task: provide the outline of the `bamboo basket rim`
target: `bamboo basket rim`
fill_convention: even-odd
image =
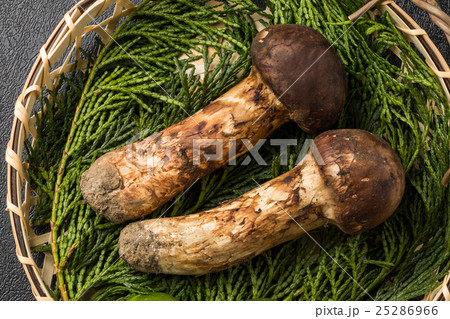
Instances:
[[[68,72],[74,64],[68,59],[73,55],[78,61],[77,68],[82,69],[87,66],[87,61],[82,59],[79,50],[84,37],[91,32],[97,33],[104,42],[108,41],[115,29],[120,18],[125,17],[137,7],[129,0],[82,0],[72,7],[64,16],[41,49],[15,105],[11,136],[7,146],[5,158],[7,165],[7,208],[16,245],[16,255],[23,267],[36,300],[53,300],[49,291],[49,287],[54,273],[53,261],[51,253],[46,253],[43,266],[38,267],[31,253],[31,248],[51,241],[50,234],[36,235],[28,222],[30,208],[37,204],[37,197],[33,196],[27,178],[27,165],[22,159],[24,141],[30,137],[34,145],[37,135],[35,115],[31,115],[33,108],[41,93],[41,89],[45,86],[50,89],[56,86],[59,74]],[[372,0],[366,5],[372,18],[374,14],[388,12],[396,25],[415,46],[439,80],[450,104],[450,68],[442,55],[424,30],[392,0]],[[428,12],[432,19],[445,33],[450,41],[450,23],[445,25],[447,15],[440,10],[434,0],[410,0]],[[437,289],[425,295],[424,300],[450,300],[450,272]],[[114,7],[113,14],[101,21],[96,21],[109,7]],[[67,56],[60,67],[53,67],[66,52]],[[393,52],[399,56],[399,48],[393,47]],[[437,11],[426,6],[432,5]],[[450,169],[446,176],[450,174]]]

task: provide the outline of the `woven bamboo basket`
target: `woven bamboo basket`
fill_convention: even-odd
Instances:
[[[69,72],[73,66],[71,56],[78,60],[77,68],[82,69],[86,67],[87,61],[83,60],[78,49],[90,33],[96,33],[104,43],[109,41],[120,19],[128,15],[135,9],[135,5],[128,0],[82,0],[66,13],[42,48],[30,72],[23,89],[16,102],[14,112],[15,117],[13,122],[10,140],[6,149],[7,175],[7,209],[9,213],[16,246],[17,258],[22,264],[31,286],[32,293],[37,300],[53,300],[48,290],[54,274],[53,259],[51,253],[46,253],[42,267],[38,267],[31,251],[32,247],[51,242],[50,233],[37,236],[29,224],[30,209],[38,202],[27,181],[27,166],[23,159],[24,140],[30,139],[33,146],[37,138],[36,117],[31,115],[43,87],[51,89],[56,86],[59,74]],[[450,102],[450,69],[443,57],[424,30],[392,0],[372,0],[357,12],[349,17],[352,21],[367,11],[372,17],[378,13],[388,12],[394,22],[421,54],[439,79],[447,97]],[[434,0],[410,0],[415,4],[427,11],[434,22],[443,30],[450,42],[450,17],[442,11]],[[450,300],[450,273],[439,288],[425,296],[425,300]],[[443,183],[447,184],[450,177],[450,169],[444,177]],[[400,57],[399,48],[392,48],[393,52]],[[61,65],[61,57],[65,57]],[[108,11],[111,15],[105,16]]]

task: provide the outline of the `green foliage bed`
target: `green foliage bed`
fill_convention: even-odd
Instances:
[[[143,274],[132,269],[119,259],[117,243],[121,227],[95,215],[83,201],[79,188],[79,177],[97,157],[132,140],[150,135],[183,119],[226,91],[248,74],[251,66],[249,47],[257,31],[249,15],[262,11],[248,0],[230,0],[222,9],[203,6],[204,0],[145,0],[117,31],[112,42],[104,47],[85,73],[74,72],[63,76],[57,89],[41,101],[47,108],[37,120],[39,138],[34,148],[28,145],[29,176],[39,198],[31,223],[36,226],[50,224],[54,235],[54,258],[59,270],[58,278],[69,299],[118,300],[152,292],[165,292],[180,300],[247,300],[263,298],[278,300],[400,300],[419,298],[437,286],[438,282],[449,269],[449,191],[439,182],[449,165],[449,112],[448,105],[438,81],[386,15],[373,21],[366,15],[353,25],[346,18],[363,4],[358,0],[266,0],[272,14],[266,17],[271,24],[290,23],[304,24],[319,30],[334,46],[346,68],[349,80],[349,98],[337,127],[366,129],[385,138],[399,154],[407,174],[407,187],[403,202],[393,217],[371,232],[350,236],[331,226],[311,233],[327,251],[321,250],[311,239],[301,238],[279,246],[243,264],[223,272],[197,277]],[[290,166],[280,166],[279,149],[266,145],[262,153],[269,166],[260,166],[255,163],[226,167],[200,180],[187,193],[164,206],[149,217],[189,214],[216,206],[223,201],[236,197],[257,186],[252,179],[262,183],[292,168],[305,139],[312,137],[303,133],[293,124],[287,124],[275,134],[277,138],[298,138],[298,147],[290,147]],[[221,62],[202,80],[193,74],[192,61],[202,58],[207,68],[211,63],[205,52],[208,46],[215,47]],[[401,48],[405,68],[398,68],[389,49],[392,45]],[[193,48],[205,55],[178,61],[182,53],[190,53]],[[216,30],[210,26],[220,21],[224,27]],[[220,35],[229,41],[226,45],[218,43]],[[56,283],[54,298],[62,299]],[[239,53],[239,58],[232,63],[232,53]],[[434,111],[427,101],[435,101]],[[42,251],[49,247],[37,247]]]

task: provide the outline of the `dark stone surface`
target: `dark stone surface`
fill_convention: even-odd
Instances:
[[[443,33],[440,29],[436,27],[426,12],[416,7],[413,3],[408,0],[400,0],[396,3],[417,22],[419,26],[426,30],[431,39],[437,47],[444,57],[448,64],[450,64],[450,47]],[[450,0],[436,0],[439,4],[444,12],[450,15]]]
[[[75,0],[14,0],[3,2],[0,12],[0,108],[0,150],[3,155],[10,135],[15,100],[20,93],[29,72],[41,47],[66,12],[75,4]],[[22,267],[15,255],[15,246],[8,215],[5,211],[0,217],[0,300],[35,300]],[[435,27],[427,15],[407,0],[400,0],[399,5],[417,21],[428,33],[448,62],[450,62],[450,48],[442,32]],[[0,208],[6,208],[6,163],[2,160],[0,167]],[[438,0],[444,10],[450,14],[450,0]]]

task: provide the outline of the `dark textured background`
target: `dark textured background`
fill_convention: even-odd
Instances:
[[[10,136],[15,100],[20,93],[29,72],[39,52],[40,48],[67,11],[75,4],[74,0],[12,0],[2,2],[2,8],[0,12],[0,109],[0,150],[2,158]],[[0,214],[0,300],[34,300],[26,277],[22,267],[16,258],[14,241],[9,220],[9,213]],[[436,28],[425,13],[406,0],[402,0],[397,3],[419,23],[428,33],[448,62],[450,62],[450,48],[442,32]],[[6,208],[6,163],[2,160],[0,167],[0,209]],[[450,13],[450,0],[437,0],[446,13]]]

